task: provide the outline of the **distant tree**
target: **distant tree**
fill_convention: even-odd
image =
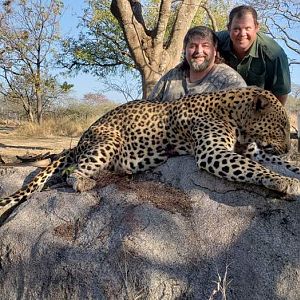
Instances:
[[[140,99],[142,94],[142,89],[141,84],[139,78],[136,73],[138,72],[124,72],[121,77],[120,79],[120,76],[108,76],[102,80],[103,86],[106,87],[102,89],[102,92],[106,92],[113,91],[122,94],[126,102],[138,99]]]
[[[87,104],[91,106],[96,106],[109,102],[109,100],[105,95],[98,93],[88,93],[83,96],[83,103]]]
[[[11,5],[12,7],[13,0],[7,0],[2,3],[3,7],[3,9],[0,14],[0,24],[7,13],[8,15],[11,11]]]
[[[291,94],[299,101],[300,101],[300,85],[298,84],[296,84],[292,83],[292,90]]]
[[[184,36],[191,25],[204,24],[211,26],[216,30],[224,26],[230,1],[184,0],[179,1],[169,0],[151,0],[147,1],[131,0],[88,0],[89,6],[82,18],[82,31],[78,39],[69,37],[64,43],[65,51],[61,60],[62,64],[71,70],[89,72],[97,76],[104,77],[122,72],[132,72],[137,71],[140,75],[143,91],[143,97],[147,96],[160,77],[179,62],[182,51],[182,44]]]
[[[54,76],[50,75],[49,71],[53,65],[52,56],[55,45],[59,38],[58,33],[58,19],[61,12],[62,4],[60,0],[15,0],[9,7],[9,13],[1,13],[0,40],[0,93],[5,96],[6,100],[20,103],[23,107],[27,115],[29,120],[41,123],[44,110],[49,104],[50,100],[56,98],[61,93],[66,92],[66,87],[60,87]],[[7,6],[4,6],[3,11],[7,10]]]

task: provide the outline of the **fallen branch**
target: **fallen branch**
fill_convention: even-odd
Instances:
[[[22,162],[32,162],[42,160],[48,158],[49,158],[50,154],[50,152],[48,152],[44,154],[40,154],[33,156],[34,155],[30,155],[18,156],[17,154],[16,158]]]
[[[35,161],[29,162],[23,162],[5,163],[4,164],[2,163],[0,164],[0,168],[13,167],[25,167],[30,166],[42,168],[46,168],[51,162],[51,160],[52,159],[48,158],[47,159]]]
[[[42,168],[46,168],[55,158],[58,154],[50,154],[50,152],[46,152],[48,153],[35,155],[16,156],[16,158],[21,162],[6,163],[0,155],[0,166],[1,168],[10,167],[23,167],[30,166]]]

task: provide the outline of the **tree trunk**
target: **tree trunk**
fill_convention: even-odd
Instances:
[[[43,99],[41,87],[41,66],[40,49],[38,52],[38,58],[36,63],[37,67],[37,69],[34,79],[35,77],[35,85],[36,103],[36,111],[37,121],[40,126],[42,122],[42,113]]]
[[[42,96],[40,91],[37,91],[37,121],[40,126],[42,123]]]
[[[147,98],[156,83],[162,75],[175,66],[179,62],[182,51],[183,39],[196,13],[201,1],[197,0],[183,0],[178,9],[176,18],[172,28],[171,34],[168,41],[164,41],[171,10],[172,0],[162,0],[161,2],[158,20],[155,28],[151,31],[147,29],[142,15],[141,4],[139,0],[113,0],[111,3],[111,12],[117,19],[122,29],[131,54],[142,77],[143,91],[143,98]]]
[[[29,108],[28,112],[27,110],[28,121],[33,123],[34,121],[34,116],[33,112],[31,108]]]

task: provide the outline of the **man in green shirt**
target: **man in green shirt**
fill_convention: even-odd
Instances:
[[[271,38],[259,31],[260,28],[257,19],[257,11],[251,6],[242,5],[234,8],[229,15],[228,31],[217,32],[219,40],[219,50],[226,63],[237,71],[244,79],[248,85],[255,85],[271,91],[281,102],[284,105],[287,99],[288,94],[291,90],[290,72],[287,57],[283,49]]]

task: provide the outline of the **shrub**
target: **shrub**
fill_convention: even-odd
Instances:
[[[28,122],[24,122],[16,129],[15,134],[17,135],[42,137],[59,136],[79,137],[89,126],[101,116],[116,106],[114,103],[110,102],[104,104],[96,106],[92,106],[82,104],[60,109],[54,112],[46,114],[43,121],[41,125],[34,123]]]

